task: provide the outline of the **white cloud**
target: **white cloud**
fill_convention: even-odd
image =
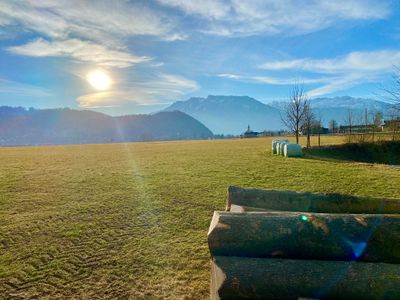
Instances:
[[[48,56],[70,57],[73,61],[96,63],[101,66],[114,67],[127,67],[150,59],[145,56],[136,56],[125,46],[128,38],[135,36],[152,36],[167,41],[183,40],[186,36],[174,30],[175,26],[171,20],[161,13],[148,8],[145,4],[131,3],[127,1],[110,1],[100,0],[95,2],[75,0],[60,0],[56,1],[40,0],[32,0],[28,1],[7,1],[0,3],[0,33],[18,29],[18,33],[24,31],[37,33],[41,37],[26,44],[7,48],[12,52],[21,55],[41,57]]]
[[[257,82],[269,84],[274,85],[292,85],[297,83],[304,84],[311,84],[325,82],[328,80],[325,78],[319,78],[315,79],[311,78],[281,78],[262,76],[254,76],[250,78]]]
[[[310,97],[314,97],[324,95],[343,90],[356,86],[360,84],[378,82],[382,81],[385,76],[391,75],[394,71],[394,65],[400,65],[400,50],[377,50],[379,51],[361,52],[352,52],[346,55],[340,57],[321,59],[303,58],[299,59],[271,61],[260,65],[259,68],[270,72],[280,72],[284,71],[288,75],[274,76],[247,76],[232,74],[220,74],[217,76],[221,77],[249,82],[262,83],[274,85],[289,85],[297,83],[302,83],[307,85],[316,84],[321,84],[307,93]],[[292,73],[298,74],[297,78],[290,77]]]
[[[136,56],[126,51],[112,50],[101,45],[90,42],[73,39],[52,42],[39,38],[39,39],[21,46],[14,46],[7,49],[11,52],[21,55],[39,57],[54,57],[58,56],[65,57],[69,57],[77,61],[94,63],[100,66],[111,67],[117,67],[124,68],[142,62],[150,60],[150,58],[143,56]]]
[[[92,93],[80,96],[76,99],[81,107],[90,108],[117,106],[131,102],[142,105],[158,104],[172,101],[185,93],[194,91],[199,89],[199,85],[194,81],[179,76],[168,74],[158,74],[155,78],[145,81],[131,81],[124,86],[119,86],[114,90]]]
[[[52,96],[52,94],[46,89],[32,85],[28,84],[21,83],[1,78],[0,79],[0,93],[4,94],[19,95],[33,97],[45,97]]]
[[[392,66],[400,63],[400,50],[379,50],[381,51],[363,52],[352,52],[342,57],[327,59],[311,59],[309,58],[268,62],[261,65],[260,68],[267,70],[301,70],[322,73],[344,73],[357,71],[358,72],[385,72],[394,70]]]
[[[222,74],[218,74],[217,76],[223,78],[234,79],[238,80],[242,78],[243,77],[235,74],[223,73]]]
[[[292,85],[297,83],[308,84],[320,83],[327,82],[330,78],[290,78],[292,77],[286,78],[282,77],[264,76],[248,76],[233,74],[222,73],[217,75],[218,77],[231,79],[246,82],[257,83],[261,83],[273,85]]]
[[[380,1],[364,0],[339,0],[335,1],[327,0],[305,0],[301,1],[293,0],[252,0],[248,1],[236,0],[205,0],[201,1],[193,0],[158,0],[161,4],[173,7],[177,7],[187,14],[199,16],[206,20],[203,31],[210,34],[225,36],[241,36],[261,34],[275,34],[279,33],[296,34],[306,33],[320,30],[344,21],[367,20],[367,21],[386,18],[390,13],[391,5],[391,1],[387,0]]]
[[[340,57],[323,59],[314,59],[308,58],[268,62],[261,65],[260,68],[270,71],[302,71],[320,74],[328,75],[328,80],[326,80],[326,84],[310,91],[308,96],[319,96],[337,91],[344,90],[363,83],[372,82],[379,82],[385,76],[393,72],[394,66],[400,64],[400,50],[378,50],[380,51],[360,52],[352,52],[346,55]]]
[[[157,13],[146,6],[126,1],[111,1],[99,0],[94,3],[90,1],[70,0],[47,1],[39,0],[31,0],[29,1],[5,1],[0,4],[0,15],[4,17],[1,18],[22,26],[27,30],[36,32],[52,38],[81,38],[86,40],[90,40],[102,43],[106,41],[118,44],[124,38],[137,35],[145,35],[162,37],[166,37],[170,35],[174,26],[169,18],[160,13]]]
[[[356,86],[360,84],[378,82],[382,80],[382,75],[378,74],[367,74],[356,73],[352,74],[347,74],[340,77],[332,77],[331,79],[327,80],[325,84],[317,88],[311,90],[306,93],[310,97],[316,97],[329,94],[335,92],[339,91],[343,91],[349,88]]]
[[[183,11],[188,14],[194,15],[198,15],[204,17],[208,19],[219,19],[227,17],[230,11],[231,7],[227,1],[213,0],[192,1],[188,0],[157,0],[163,5],[175,7],[179,8]]]

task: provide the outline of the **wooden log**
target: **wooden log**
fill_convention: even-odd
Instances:
[[[249,212],[243,213],[221,212],[215,211],[208,234],[208,241],[210,252],[213,256],[230,256],[305,259],[354,261],[355,260],[374,262],[400,263],[400,215],[329,214],[289,212]]]
[[[216,256],[211,263],[211,299],[296,299],[300,298],[333,299],[365,299],[400,299],[400,265],[396,264],[334,261],[300,260],[230,257]]]
[[[228,190],[227,209],[229,211],[232,204],[243,207],[244,211],[248,207],[266,210],[292,211],[309,212],[344,213],[387,214],[400,214],[400,199],[364,197],[360,197],[348,195],[300,192],[286,191],[266,190],[242,188],[230,186]]]

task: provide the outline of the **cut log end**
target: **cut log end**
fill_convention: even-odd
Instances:
[[[211,282],[210,289],[211,299],[216,300],[220,300],[219,291],[222,285],[225,281],[226,280],[226,276],[225,274],[217,264],[212,260],[211,261]]]
[[[218,225],[219,221],[219,217],[220,215],[218,211],[214,211],[211,223],[208,231],[208,235],[210,235],[210,234],[215,228]]]

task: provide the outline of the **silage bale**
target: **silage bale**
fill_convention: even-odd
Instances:
[[[303,156],[303,154],[302,149],[300,145],[295,143],[286,143],[283,148],[284,156],[287,157],[299,157]]]
[[[279,153],[277,154],[284,156],[284,148],[287,143],[290,143],[286,140],[282,140],[280,143]]]
[[[277,154],[277,145],[279,141],[280,140],[272,140],[272,152],[273,154]]]
[[[272,140],[272,153],[275,154],[279,154],[278,147],[281,142],[288,142],[288,140],[284,139],[282,140]]]
[[[278,142],[277,140],[276,149],[276,154],[279,155],[280,153],[281,143],[280,139]]]

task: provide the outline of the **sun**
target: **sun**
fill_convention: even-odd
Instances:
[[[107,74],[107,72],[100,70],[94,70],[87,74],[86,78],[87,80],[94,89],[102,91],[107,90],[109,89],[112,83],[111,77]]]

